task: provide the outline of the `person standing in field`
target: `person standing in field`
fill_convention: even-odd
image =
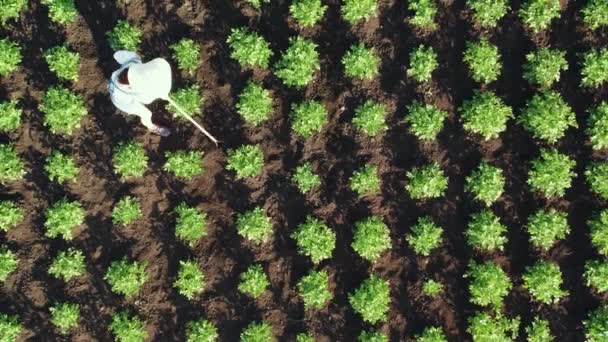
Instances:
[[[157,125],[152,122],[152,113],[145,105],[149,104],[158,99],[163,99],[167,97],[171,89],[171,68],[168,62],[162,58],[157,58],[143,64],[141,57],[134,52],[126,51],[122,50],[115,53],[113,57],[120,64],[120,68],[112,73],[111,77],[108,83],[108,90],[112,103],[120,110],[128,114],[139,116],[142,124],[148,128],[152,133],[157,134],[164,137],[169,136],[171,132],[169,128]]]

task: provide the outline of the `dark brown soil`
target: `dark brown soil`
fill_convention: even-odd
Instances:
[[[350,28],[340,17],[340,0],[326,0],[329,8],[321,26],[300,32],[318,43],[323,62],[314,82],[301,92],[286,87],[268,70],[243,71],[231,57],[225,41],[231,28],[246,25],[268,38],[277,57],[298,30],[288,13],[289,0],[274,0],[257,13],[242,0],[76,1],[82,17],[66,31],[48,20],[46,7],[33,2],[20,21],[0,30],[1,37],[9,36],[23,45],[25,57],[20,71],[0,80],[0,99],[19,97],[26,112],[21,132],[0,137],[1,142],[15,141],[30,170],[25,181],[2,186],[1,198],[19,199],[29,213],[25,223],[0,238],[20,255],[19,269],[0,288],[0,312],[18,314],[26,328],[25,341],[112,341],[108,328],[112,312],[128,307],[146,320],[150,341],[182,341],[187,321],[205,316],[217,325],[223,341],[236,341],[242,329],[252,321],[269,321],[279,341],[293,341],[298,333],[309,330],[321,341],[354,341],[362,329],[370,329],[350,307],[347,297],[371,271],[390,281],[392,300],[388,323],[376,326],[394,341],[408,341],[428,325],[442,326],[451,341],[470,341],[466,321],[478,308],[470,304],[466,281],[462,276],[470,258],[496,260],[508,271],[516,285],[506,304],[507,316],[520,315],[525,327],[536,314],[548,319],[558,341],[583,341],[582,321],[590,310],[606,300],[582,285],[583,262],[594,256],[585,222],[593,212],[607,205],[589,192],[582,173],[590,158],[607,158],[606,154],[592,152],[583,133],[588,107],[607,97],[607,87],[591,91],[580,89],[579,52],[608,43],[608,31],[589,32],[584,29],[578,13],[585,1],[562,1],[564,10],[549,32],[534,37],[524,29],[516,15],[522,1],[511,1],[513,10],[493,32],[482,32],[473,26],[463,1],[440,0],[439,30],[431,33],[415,31],[408,23],[407,1],[379,0],[378,18]],[[529,161],[537,155],[540,145],[512,121],[502,137],[486,143],[464,132],[456,112],[461,103],[480,87],[470,79],[461,59],[465,41],[486,34],[500,49],[504,66],[500,80],[489,86],[518,112],[535,91],[521,76],[525,54],[535,47],[551,45],[568,51],[569,69],[556,87],[576,111],[580,129],[570,130],[557,147],[577,160],[577,179],[563,200],[549,202],[531,193],[526,183]],[[119,115],[106,95],[106,79],[116,67],[105,34],[120,19],[125,18],[145,29],[141,52],[146,59],[172,56],[169,46],[182,37],[191,37],[202,44],[202,64],[195,78],[177,76],[176,86],[199,83],[206,97],[203,124],[223,140],[220,150],[187,124],[171,123],[174,134],[165,140],[149,134],[136,120]],[[530,248],[524,226],[529,213],[546,206],[567,210],[573,233],[543,257],[560,263],[569,297],[553,306],[535,304],[521,285],[521,272],[541,256]],[[71,87],[85,97],[90,113],[80,133],[71,138],[54,137],[43,126],[38,104],[46,88],[59,82],[48,70],[42,56],[43,50],[66,41],[82,55],[81,79]],[[481,209],[463,190],[464,177],[484,158],[503,168],[508,180],[506,193],[493,208],[509,228],[509,242],[502,254],[478,255],[466,246],[463,233],[470,214]],[[335,256],[318,267],[329,272],[335,297],[326,309],[307,314],[295,289],[296,282],[314,266],[298,253],[289,233],[310,213],[326,221],[338,234]],[[381,215],[392,230],[393,248],[373,265],[365,262],[351,249],[353,223],[371,214]],[[70,243],[44,237],[44,209],[63,197],[79,200],[87,210],[86,224]],[[422,144],[409,133],[403,120],[406,105],[415,99],[426,100],[450,112],[446,128],[435,143]],[[451,179],[447,195],[441,200],[420,202],[410,199],[404,190],[406,170],[429,161],[438,161]],[[237,95],[251,77],[273,90],[276,114],[257,129],[242,123],[233,106]],[[112,293],[103,278],[109,263],[124,256],[148,263],[149,278],[139,296],[129,301]],[[307,142],[294,138],[286,118],[291,104],[311,96],[322,100],[330,112],[330,124]],[[151,162],[144,178],[122,183],[113,173],[111,162],[112,146],[132,137],[146,145]],[[340,59],[351,44],[360,40],[375,47],[382,59],[381,77],[369,82],[352,82],[344,77]],[[175,239],[173,208],[184,201],[206,212],[211,222],[208,236],[192,250]],[[428,259],[417,258],[404,242],[404,235],[420,215],[430,215],[445,228],[445,244]],[[235,233],[234,214],[262,205],[275,223],[274,241],[258,248],[245,242]],[[264,173],[253,180],[236,181],[233,173],[224,170],[226,150],[248,143],[260,143],[265,153]],[[388,104],[390,129],[381,138],[370,139],[356,132],[350,123],[356,106],[369,97]],[[206,172],[188,183],[179,182],[161,170],[165,151],[179,149],[203,149]],[[422,90],[404,75],[411,49],[422,42],[434,46],[442,62],[431,86]],[[83,170],[77,183],[63,188],[49,182],[42,169],[43,158],[55,149],[75,154]],[[88,261],[87,277],[65,284],[48,276],[47,269],[57,252],[71,246],[84,250]],[[172,286],[180,259],[197,259],[207,275],[208,286],[201,299],[186,301]],[[59,301],[80,302],[84,318],[72,337],[61,337],[51,324],[48,307]],[[256,301],[237,292],[238,275],[253,262],[262,262],[270,277],[272,290]],[[348,177],[365,162],[379,166],[383,193],[360,201],[348,187]],[[126,230],[113,226],[109,215],[115,202],[127,193],[141,198],[145,218]],[[302,161],[311,161],[323,178],[324,188],[308,196],[301,195],[289,180],[291,171]],[[444,282],[447,290],[441,299],[430,300],[421,295],[422,280],[430,275]],[[156,121],[170,121],[163,104],[155,104]]]

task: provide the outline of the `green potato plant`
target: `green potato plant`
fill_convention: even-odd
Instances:
[[[17,255],[9,249],[0,245],[0,282],[4,282],[8,277],[12,273],[17,269],[19,262]]]
[[[64,46],[57,46],[50,49],[46,52],[44,56],[50,70],[56,74],[59,79],[69,81],[75,82],[79,80],[80,58],[80,54],[76,52],[72,52],[67,46],[63,45]]]
[[[377,15],[376,11],[377,9],[377,0],[342,0],[341,12],[343,17],[345,21],[352,25],[356,24],[362,21],[365,21]]]
[[[306,221],[298,226],[291,236],[296,241],[298,248],[298,252],[303,255],[309,257],[314,264],[319,264],[320,262],[331,258],[335,247],[336,235],[324,222],[312,216],[307,216]]]
[[[148,277],[146,270],[147,262],[129,262],[126,257],[120,260],[112,262],[109,267],[104,278],[110,285],[112,292],[123,295],[128,299],[133,297],[138,294]]]
[[[555,49],[547,48],[541,48],[526,55],[527,62],[524,65],[524,70],[523,77],[531,83],[546,89],[551,87],[555,82],[559,81],[561,72],[568,70],[568,63],[565,57],[567,52]]]
[[[389,342],[388,337],[384,334],[380,332],[366,331],[362,331],[358,337],[358,342]]]
[[[109,329],[115,336],[117,342],[143,342],[148,338],[148,334],[145,328],[145,322],[140,319],[139,317],[130,315],[127,311],[121,311],[116,313],[112,316],[112,320]]]
[[[62,279],[66,282],[83,275],[86,271],[86,262],[83,253],[79,250],[70,247],[68,250],[60,252],[50,265],[48,271],[48,273],[56,278]]]
[[[585,270],[584,274],[585,284],[599,293],[603,293],[608,292],[608,262],[604,260],[588,260],[585,264]]]
[[[289,46],[275,65],[275,75],[282,80],[285,85],[297,88],[303,88],[313,80],[315,72],[320,69],[320,58],[317,50],[318,45],[311,40],[298,36],[289,39]]]
[[[77,327],[80,319],[80,309],[78,304],[70,303],[60,303],[62,304],[57,304],[49,309],[51,314],[51,321],[57,328],[61,334],[66,335],[73,329]]]
[[[419,218],[416,224],[411,229],[411,234],[406,234],[406,239],[416,254],[422,256],[429,256],[432,251],[440,246],[443,240],[442,236],[443,232],[443,229],[434,223],[431,217],[427,216]]]
[[[78,175],[81,169],[76,165],[74,158],[68,155],[62,153],[58,151],[53,151],[50,156],[47,157],[45,163],[44,168],[47,173],[50,180],[58,183],[63,184],[67,181],[76,181]]]
[[[442,283],[439,282],[432,279],[427,279],[423,284],[422,288],[422,292],[427,296],[433,298],[440,296],[443,292],[444,287]]]
[[[538,318],[540,317],[535,317],[530,326],[526,327],[525,331],[528,337],[526,341],[533,342],[551,342],[555,340],[555,337],[551,333],[549,322],[546,320]]]
[[[266,290],[270,284],[267,276],[260,264],[256,264],[250,266],[245,272],[240,275],[240,282],[238,286],[238,290],[254,298],[257,298],[263,294]]]
[[[194,84],[179,89],[171,94],[171,99],[175,101],[180,108],[191,115],[198,115],[202,114],[202,108],[204,104],[204,98],[201,93],[199,85]],[[165,109],[173,114],[173,117],[181,121],[188,121],[172,104],[167,104]]]
[[[200,46],[194,42],[194,40],[186,38],[182,38],[180,41],[170,46],[171,50],[173,50],[173,58],[177,61],[178,67],[181,70],[188,73],[191,77],[194,75],[199,65],[200,61]]]
[[[313,100],[308,100],[298,104],[292,104],[291,108],[290,117],[292,130],[299,136],[305,139],[310,137],[316,133],[320,132],[324,126],[328,123],[328,113],[326,107],[321,102]]]
[[[502,342],[513,341],[518,336],[520,321],[519,317],[509,319],[501,315],[496,315],[494,316],[486,312],[477,312],[476,314],[468,319],[468,325],[467,332],[473,337],[473,341],[498,341]]]
[[[602,0],[590,0],[587,4],[581,11],[583,17],[583,21],[587,27],[593,30],[597,30],[599,28],[608,26],[608,3]]]
[[[532,214],[528,219],[527,230],[530,235],[530,242],[534,247],[543,251],[547,251],[554,246],[556,242],[565,238],[570,231],[567,219],[567,213],[557,211],[553,209],[546,210],[542,209]]]
[[[246,0],[246,2],[250,3],[254,8],[259,9],[261,8],[262,4],[267,4],[271,2],[271,0]]]
[[[364,80],[370,80],[374,78],[378,75],[379,71],[380,58],[378,57],[374,48],[367,48],[364,43],[359,43],[351,46],[351,47],[342,58],[342,63],[344,66],[346,76],[347,76],[353,79]]]
[[[416,336],[416,342],[448,342],[447,338],[445,335],[444,331],[439,327],[428,327],[423,330],[423,332],[417,335]]]
[[[561,6],[559,0],[526,0],[522,5],[519,11],[520,18],[525,26],[532,30],[533,33],[538,33],[548,28],[553,20],[560,17]]]
[[[608,102],[603,101],[596,107],[589,110],[589,117],[587,123],[586,133],[588,136],[594,150],[600,150],[608,148]]]
[[[179,261],[179,269],[176,281],[173,284],[180,294],[190,300],[194,299],[198,295],[203,292],[205,285],[205,276],[195,261]]]
[[[410,23],[414,26],[424,30],[434,30],[437,28],[437,24],[435,23],[435,19],[437,12],[437,8],[435,0],[413,0],[408,2],[408,9],[414,12],[414,16],[410,19]]]
[[[254,209],[237,215],[236,224],[239,235],[257,244],[261,244],[269,241],[273,234],[273,226],[271,221],[262,207],[257,207]]]
[[[476,24],[483,28],[495,28],[500,20],[507,14],[510,8],[508,0],[467,0],[466,4],[468,8],[472,10],[473,14],[473,18]]]
[[[260,323],[252,322],[241,332],[240,337],[240,342],[274,342],[275,340],[272,332],[272,328],[269,323],[264,322]]]
[[[507,227],[502,224],[497,216],[490,210],[485,209],[480,212],[473,214],[467,228],[465,234],[467,239],[467,243],[472,247],[482,251],[488,251],[503,250],[507,239],[505,235],[508,230]]]
[[[354,311],[361,315],[364,321],[373,324],[386,321],[390,302],[390,291],[389,282],[373,274],[364,281],[353,293],[349,294],[349,301]]]
[[[313,26],[322,19],[328,7],[320,0],[294,0],[290,6],[289,9],[292,16],[300,26],[305,27],[311,27]]]
[[[428,47],[421,44],[410,53],[410,66],[407,70],[407,75],[411,77],[416,81],[420,83],[429,82],[432,78],[432,73],[436,70],[439,65],[437,61],[437,54],[432,47],[428,46]]]
[[[552,262],[544,261],[538,261],[533,265],[526,268],[526,271],[522,277],[524,283],[523,287],[529,291],[533,300],[547,304],[553,304],[558,302],[564,297],[568,295],[568,292],[562,289],[562,274],[558,265]]]
[[[0,26],[4,26],[9,20],[18,18],[25,9],[28,3],[28,0],[3,0],[0,9]]]
[[[368,261],[373,263],[385,252],[390,249],[392,243],[388,226],[384,223],[381,217],[373,216],[355,223],[355,228],[352,246],[359,256]]]
[[[178,151],[171,151],[164,153],[167,159],[163,167],[164,170],[170,172],[177,177],[184,180],[189,180],[196,176],[201,175],[204,171],[203,164],[203,152],[191,150],[192,151],[185,151],[182,150]]]
[[[491,165],[483,160],[476,169],[466,179],[465,190],[473,194],[475,199],[483,203],[488,207],[492,205],[503,193],[505,184],[505,178],[502,169]]]
[[[47,230],[45,236],[53,238],[60,236],[65,240],[69,241],[73,239],[73,230],[84,223],[85,215],[85,211],[80,203],[76,201],[70,201],[63,199],[49,207],[46,211],[46,218],[44,225]]]
[[[117,202],[112,211],[112,219],[113,223],[118,225],[127,226],[143,216],[140,202],[137,198],[130,196],[125,196]]]
[[[565,131],[570,127],[577,128],[576,116],[569,105],[565,102],[559,93],[552,91],[544,91],[546,92],[534,95],[532,99],[528,101],[522,115],[519,116],[518,120],[527,130],[531,132],[533,137],[552,144],[565,136]]]
[[[303,333],[296,335],[296,342],[315,342],[315,340],[313,336],[309,334]]]
[[[444,128],[444,122],[448,115],[447,112],[439,109],[433,105],[429,104],[424,104],[418,101],[415,101],[407,107],[408,113],[405,119],[410,125],[410,131],[419,139],[426,141],[434,141],[439,133]]]
[[[308,275],[304,276],[297,285],[298,291],[304,302],[304,306],[306,310],[316,310],[321,309],[326,306],[333,296],[329,288],[329,277],[327,273],[323,271],[311,271]]]
[[[0,39],[0,76],[8,76],[9,74],[17,69],[22,60],[22,48],[16,43],[6,38],[3,39]]]
[[[192,207],[190,207],[185,203],[181,203],[175,208],[176,218],[176,223],[175,234],[177,238],[187,243],[191,247],[195,247],[200,240],[207,235],[207,215]]]
[[[349,180],[350,182],[350,187],[352,191],[356,192],[360,198],[364,198],[366,196],[374,195],[380,193],[380,184],[381,182],[378,173],[377,167],[372,165],[367,165],[355,171]]]
[[[477,263],[473,260],[469,265],[465,277],[470,278],[469,289],[471,296],[471,302],[477,305],[484,306],[489,306],[497,312],[500,312],[503,305],[504,298],[508,295],[513,286],[509,276],[499,265],[493,262]]]
[[[561,197],[565,195],[566,189],[570,188],[572,182],[572,178],[576,176],[576,173],[572,171],[577,163],[568,156],[560,153],[556,150],[549,150],[543,149],[539,158],[536,159],[531,162],[531,168],[528,174],[528,179],[527,183],[531,186],[532,190],[541,193],[548,198]]]
[[[8,200],[0,201],[0,230],[6,232],[22,223],[25,217],[23,208],[19,207],[16,202]]]
[[[320,178],[314,171],[311,162],[306,162],[296,168],[292,177],[293,182],[296,184],[301,193],[305,194],[313,190],[318,188],[321,184]]]
[[[76,7],[75,0],[41,0],[41,3],[48,6],[49,14],[48,12],[49,17],[52,21],[62,25],[67,25],[73,23],[78,17],[79,13]]]
[[[406,189],[412,199],[430,199],[442,197],[447,189],[448,185],[448,180],[438,163],[434,162],[424,166],[414,168],[406,173],[408,180],[408,184],[406,185]]]
[[[0,313],[0,332],[2,333],[1,337],[2,337],[4,341],[9,342],[18,341],[19,338],[23,330],[23,326],[19,321],[17,316],[8,315]]]
[[[585,332],[586,342],[601,342],[605,340],[606,332],[608,328],[608,305],[603,305],[594,310],[589,313],[588,319],[583,321],[584,330]]]
[[[582,78],[582,86],[590,88],[597,88],[604,84],[608,81],[608,48],[603,48],[598,50],[594,49],[584,54],[583,57],[581,74]]]
[[[608,209],[605,209],[600,212],[597,215],[587,222],[590,228],[590,236],[592,244],[598,251],[602,256],[608,256]]]
[[[0,102],[0,132],[6,133],[18,130],[21,123],[21,119],[23,112],[21,108],[19,108],[18,101],[14,100]]]
[[[198,320],[187,322],[186,329],[186,342],[213,342],[219,340],[219,334],[217,329],[215,325],[211,322],[207,320],[202,319]]]
[[[119,20],[114,28],[110,31],[106,33],[109,43],[110,47],[114,50],[120,50],[137,51],[141,43],[142,33],[141,29],[131,24],[127,21]]]
[[[464,101],[463,105],[459,109],[462,113],[463,126],[465,130],[482,136],[486,141],[490,139],[497,138],[500,134],[506,130],[508,120],[513,117],[513,113],[512,108],[505,104],[503,100],[490,91],[481,92],[476,91],[472,99]]]
[[[144,148],[143,145],[134,141],[121,142],[116,149],[113,156],[113,162],[115,173],[123,179],[135,177],[142,177],[148,166],[148,157]]]
[[[269,43],[262,36],[255,32],[251,32],[247,27],[243,27],[239,28],[233,28],[227,42],[231,49],[231,57],[237,61],[244,68],[251,68],[256,67],[267,68],[269,64],[269,61],[273,54]]]
[[[358,129],[362,131],[367,135],[371,137],[375,137],[380,133],[388,129],[385,119],[387,109],[385,105],[368,99],[364,104],[360,105],[355,111],[355,116],[352,121],[354,126]]]
[[[264,155],[260,145],[244,145],[236,149],[228,151],[227,165],[226,169],[235,171],[237,179],[249,178],[257,176],[261,174],[264,164]]]
[[[237,110],[244,120],[246,122],[254,126],[256,126],[268,119],[273,110],[273,99],[269,90],[265,89],[260,85],[250,80],[239,96],[239,99],[236,105]]]
[[[608,162],[604,161],[601,162],[592,162],[587,168],[585,172],[586,178],[591,190],[592,191],[604,199],[608,199]]]
[[[44,125],[48,127],[53,134],[68,135],[72,135],[77,129],[81,127],[81,121],[87,114],[87,110],[83,98],[70,90],[62,87],[51,87],[44,95],[41,102],[38,107],[45,115],[43,119]]]
[[[25,174],[25,165],[23,161],[19,156],[13,144],[0,144],[0,183],[21,180]]]
[[[501,56],[497,47],[489,42],[486,38],[482,38],[479,42],[467,42],[463,58],[464,63],[469,67],[471,78],[475,81],[482,83],[489,83],[498,79],[502,69],[502,64],[500,60]]]

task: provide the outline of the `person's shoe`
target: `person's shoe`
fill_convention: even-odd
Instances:
[[[171,134],[171,130],[169,128],[161,126],[156,125],[155,127],[150,130],[152,133],[165,137],[169,136]]]

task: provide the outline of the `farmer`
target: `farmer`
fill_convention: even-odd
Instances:
[[[159,58],[154,59],[146,63],[142,63],[141,58],[136,53],[127,51],[119,51],[114,54],[114,58],[121,66],[117,71],[113,72],[108,84],[108,89],[112,103],[119,109],[128,114],[139,116],[142,124],[148,128],[151,132],[164,137],[169,136],[171,132],[167,127],[157,125],[152,122],[152,113],[145,105],[149,104],[158,99],[166,99],[171,89],[171,68],[169,64],[165,59]]]

